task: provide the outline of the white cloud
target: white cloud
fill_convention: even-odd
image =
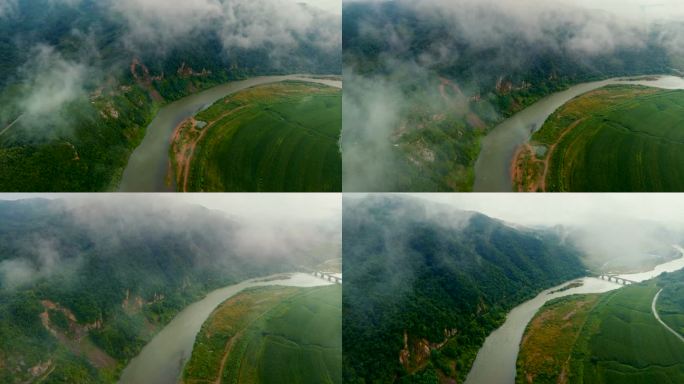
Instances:
[[[48,116],[60,111],[65,104],[85,94],[84,86],[89,70],[85,65],[69,61],[65,59],[50,46],[40,45],[34,48],[31,61],[25,65],[21,70],[27,78],[26,82],[30,89],[30,93],[21,99],[19,104],[24,112],[31,116]]]

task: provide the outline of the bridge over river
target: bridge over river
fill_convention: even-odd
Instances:
[[[619,284],[624,285],[628,285],[638,283],[635,281],[631,280],[621,277],[617,275],[607,274],[602,274],[598,276],[598,278]]]
[[[327,280],[331,282],[334,282],[338,284],[342,284],[342,278],[327,272],[315,271],[312,274],[317,277],[319,277]]]

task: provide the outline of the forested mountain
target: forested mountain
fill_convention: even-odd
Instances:
[[[683,70],[678,36],[683,29],[681,25],[671,23],[630,25],[608,13],[545,2],[513,3],[461,0],[450,2],[431,0],[411,1],[399,1],[346,3],[343,10],[343,59],[345,67],[345,151],[355,154],[346,158],[345,187],[351,191],[402,191],[471,190],[473,180],[473,167],[479,154],[480,139],[499,122],[547,95],[579,82],[622,76],[677,73]],[[367,167],[369,159],[380,165]]]
[[[159,106],[199,90],[231,80],[258,75],[298,73],[335,74],[341,71],[341,37],[339,17],[309,5],[271,0],[214,0],[205,2],[165,1],[138,2],[134,1],[58,0],[9,0],[0,5],[0,191],[95,191],[115,189],[129,155],[142,139],[145,128]]]
[[[151,337],[185,307],[213,289],[250,278],[275,273],[301,270],[302,265],[313,266],[329,258],[335,241],[322,234],[320,225],[313,235],[278,239],[245,226],[244,222],[198,206],[155,202],[151,199],[134,200],[110,198],[106,204],[97,200],[27,200],[15,202],[0,202],[0,383],[32,382],[41,378],[46,383],[80,383],[113,382],[128,360],[136,355]],[[258,244],[247,240],[261,238]]]
[[[343,45],[345,65],[352,67],[359,74],[396,74],[398,63],[413,64],[456,82],[469,96],[480,94],[482,98],[495,100],[500,113],[507,115],[526,104],[526,98],[534,98],[580,81],[615,76],[656,73],[668,73],[673,67],[671,54],[661,42],[666,28],[655,29],[641,38],[639,43],[620,45],[618,41],[613,48],[601,51],[596,47],[578,45],[586,26],[598,18],[619,31],[624,31],[608,17],[597,16],[588,10],[582,15],[588,21],[550,20],[540,27],[546,36],[535,36],[539,31],[524,31],[514,15],[504,16],[503,10],[488,9],[485,2],[481,8],[472,8],[472,2],[465,1],[464,10],[436,14],[441,9],[432,2],[422,2],[427,9],[423,12],[415,5],[406,1],[388,1],[379,3],[357,2],[345,5],[343,19],[344,26]],[[469,31],[479,20],[483,25],[479,28],[492,25],[493,21],[499,21],[498,29],[488,35],[472,36],[483,30]],[[377,32],[382,30],[389,32],[390,38]],[[479,14],[473,11],[487,12],[491,14]]]
[[[513,226],[477,213],[461,211],[448,206],[404,197],[345,198],[343,216],[343,250],[345,283],[343,301],[344,379],[348,383],[437,382],[438,378],[450,377],[462,382],[469,370],[479,348],[487,335],[502,323],[508,310],[544,289],[585,274],[579,251],[563,242],[553,231],[528,229]]]

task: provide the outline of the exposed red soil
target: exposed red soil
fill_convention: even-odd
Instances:
[[[78,323],[74,314],[68,309],[48,300],[42,300],[42,304],[45,310],[40,315],[41,322],[45,328],[73,353],[80,356],[85,356],[92,365],[97,368],[111,368],[116,365],[116,361],[105,352],[93,344],[88,337],[90,330],[100,328],[102,325],[100,321],[90,324],[82,325]],[[48,310],[53,310],[62,312],[69,319],[69,329],[68,333],[54,327],[51,323]]]
[[[179,191],[188,192],[188,187],[190,172],[190,167],[192,163],[198,143],[203,139],[210,128],[225,117],[244,108],[244,105],[223,113],[213,121],[209,122],[202,128],[197,128],[197,121],[192,117],[181,122],[175,129],[171,139],[172,145],[172,151],[174,155],[174,164],[168,169],[171,174],[175,168],[175,178]]]
[[[563,131],[558,137],[553,144],[549,146],[546,154],[543,159],[537,159],[534,149],[529,142],[520,146],[516,151],[511,164],[511,178],[518,192],[532,192],[536,191],[547,192],[547,180],[550,161],[559,143],[564,137],[585,120],[585,117],[574,122],[566,128]],[[529,175],[527,180],[523,180],[524,170],[530,170],[534,164],[542,164],[542,172],[533,181]]]

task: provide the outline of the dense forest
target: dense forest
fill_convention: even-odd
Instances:
[[[183,8],[171,16],[186,18],[176,22],[162,19],[165,10],[155,11],[159,18],[152,18],[140,33],[142,21],[135,18],[151,10],[138,3],[139,10],[125,14],[119,8],[131,2],[118,3],[111,1],[18,0],[10,2],[0,12],[0,191],[98,191],[115,189],[130,154],[144,136],[145,128],[161,105],[202,89],[228,81],[258,75],[295,73],[332,74],[341,72],[340,45],[319,42],[340,26],[329,15],[301,3],[299,11],[313,20],[308,29],[288,33],[286,44],[276,40],[250,43],[251,33],[259,30],[257,25],[251,30],[246,14],[244,20],[227,20],[225,15],[215,12],[198,21],[192,19],[197,12]],[[228,30],[245,40],[234,44],[226,36]],[[242,16],[238,6],[233,17]]]
[[[124,199],[115,204],[111,198],[106,205],[96,201],[77,202],[73,200],[29,200],[0,203],[0,383],[33,382],[40,379],[45,383],[89,383],[114,382],[120,371],[156,333],[184,307],[202,297],[212,289],[254,277],[299,270],[302,265],[314,266],[330,258],[329,244],[315,244],[309,240],[295,253],[291,244],[282,244],[269,250],[255,250],[242,240],[244,224],[221,213],[198,206],[179,204],[155,204],[152,200],[133,202]]]
[[[344,380],[349,383],[438,383],[440,379],[453,378],[460,382],[464,380],[485,337],[502,323],[508,310],[544,289],[584,274],[585,269],[575,248],[563,244],[558,236],[551,231],[514,227],[481,214],[462,211],[435,203],[401,197],[345,198],[343,216],[343,249],[345,285],[343,300]]]
[[[449,6],[439,1],[423,1],[420,6],[408,1],[346,3],[343,9],[343,58],[345,69],[345,128],[347,151],[366,144],[358,152],[378,150],[377,140],[389,141],[382,159],[376,154],[347,159],[347,190],[398,191],[467,191],[472,189],[474,165],[479,153],[480,141],[497,123],[548,95],[577,83],[620,76],[677,73],[679,59],[660,40],[667,35],[667,26],[657,26],[646,32],[642,43],[620,45],[617,37],[613,48],[588,52],[573,48],[586,36],[585,23],[572,20],[572,16],[612,27],[612,19],[596,20],[591,13],[562,15],[563,10],[548,14],[541,25],[521,26],[515,15],[507,15],[504,9],[487,8],[488,1],[478,8],[468,1],[456,2]],[[371,155],[385,162],[383,178],[366,175],[370,168],[363,166]],[[380,87],[388,97],[378,98],[378,106],[373,107],[374,93]],[[394,114],[383,120],[376,116],[390,110]],[[615,26],[615,34],[623,32]]]

